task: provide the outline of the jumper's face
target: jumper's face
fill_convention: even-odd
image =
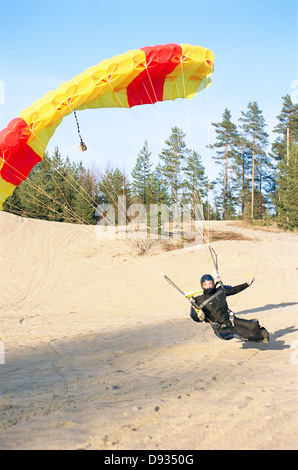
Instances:
[[[202,285],[203,287],[203,289],[212,289],[214,286],[214,282],[211,280],[205,280]]]

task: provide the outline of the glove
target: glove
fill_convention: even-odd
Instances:
[[[190,315],[193,320],[196,321],[204,321],[205,317],[205,315],[203,311],[199,310],[199,314],[197,310],[197,306],[195,302],[196,301],[191,301],[191,303],[193,306],[191,309]]]
[[[255,278],[253,277],[248,280],[250,281],[247,281],[248,286],[251,286],[252,284],[255,280]]]
[[[205,315],[203,311],[201,309],[198,314],[198,317],[201,322],[204,321],[205,317]]]
[[[195,304],[195,308],[193,307],[191,308],[190,313],[191,318],[195,321],[203,321],[205,320],[205,316],[204,311],[203,313],[200,309],[198,314],[198,308]]]
[[[215,280],[217,280],[215,279],[220,280],[220,275],[217,271],[213,271],[212,274],[212,275]]]

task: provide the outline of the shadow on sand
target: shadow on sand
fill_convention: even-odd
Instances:
[[[298,329],[293,326],[289,326],[289,327],[278,330],[271,334],[270,335],[270,339],[269,343],[261,343],[245,342],[242,344],[242,348],[245,349],[256,349],[265,351],[272,350],[282,350],[291,348],[291,345],[287,344],[286,345],[284,340],[280,340],[277,338],[279,338],[290,333],[293,333],[298,331]]]
[[[298,302],[282,302],[284,303],[274,304],[268,304],[264,306],[260,307],[253,308],[240,311],[237,312],[237,315],[242,314],[250,314],[265,311],[269,310],[282,308],[291,306],[296,305],[298,304]]]
[[[245,349],[272,350],[279,350],[288,349],[291,347],[289,344],[285,344],[285,340],[279,340],[277,339],[287,334],[292,333],[298,331],[298,328],[295,328],[294,325],[276,331],[270,334],[270,343],[261,343],[245,342],[242,344],[242,348]],[[293,306],[298,304],[298,302],[284,302],[277,304],[267,304],[261,307],[257,307],[252,309],[248,309],[240,311],[238,311],[236,315],[252,314],[271,310],[276,309]]]

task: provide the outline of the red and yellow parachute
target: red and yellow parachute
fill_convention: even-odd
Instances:
[[[210,50],[199,46],[168,44],[128,51],[124,54],[103,61],[59,86],[56,90],[50,92],[20,113],[19,117],[12,120],[6,128],[0,132],[0,210],[5,201],[22,181],[26,179],[34,165],[41,161],[49,141],[63,117],[77,110],[82,110],[87,108],[120,107],[130,108],[137,105],[152,104],[158,101],[171,100],[178,98],[191,98],[202,89],[209,85],[211,75],[213,71],[214,55]]]

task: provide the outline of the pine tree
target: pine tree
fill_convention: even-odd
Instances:
[[[84,223],[92,224],[96,223],[95,211],[100,201],[98,193],[98,180],[93,171],[85,168],[81,162],[72,169],[75,173],[75,178],[70,181],[72,187],[75,186],[77,190],[73,190],[72,201],[71,206],[77,218]]]
[[[118,196],[123,196],[127,198],[126,202],[128,207],[131,202],[131,195],[130,184],[126,175],[123,171],[122,173],[119,168],[113,169],[108,168],[99,183],[99,194],[103,203],[112,205],[115,211],[115,220],[118,224]],[[122,214],[123,217],[126,218],[126,214]]]
[[[149,197],[150,186],[149,186],[151,171],[152,163],[150,162],[151,152],[149,151],[147,139],[144,145],[137,158],[136,164],[131,173],[132,179],[132,194],[135,198],[137,203],[141,203],[147,206],[150,202]]]
[[[233,161],[231,166],[232,172],[232,177],[234,190],[234,194],[237,194],[237,198],[240,202],[241,208],[241,214],[243,218],[250,200],[250,186],[252,154],[250,146],[245,137],[241,136],[239,138],[238,151],[234,153]]]
[[[165,204],[169,205],[170,204],[170,200],[165,187],[160,179],[157,175],[155,171],[149,175],[148,179],[147,192],[148,197],[147,201],[147,205],[154,204]]]
[[[279,174],[278,181],[280,197],[279,204],[280,209],[279,214],[278,221],[283,228],[292,230],[298,227],[298,213],[297,209],[298,205],[298,145],[292,143],[288,162],[281,160],[279,163]]]
[[[277,117],[279,122],[274,128],[273,132],[279,134],[276,140],[272,146],[272,150],[274,158],[278,161],[283,160],[288,161],[291,144],[297,144],[298,140],[298,104],[293,104],[290,96],[287,95],[281,99],[283,99],[283,104],[281,112]]]
[[[218,211],[222,214],[222,220],[226,220],[235,218],[237,214],[237,196],[234,190],[233,183],[232,179],[230,177],[224,187],[223,181],[224,175],[221,175],[217,180],[218,183],[220,183],[220,191],[219,195],[216,199],[216,203],[215,206]],[[225,214],[225,219],[223,219],[223,214]]]
[[[257,193],[255,198],[257,205],[256,209],[258,213],[258,218],[262,219],[263,215],[265,212],[269,202],[269,196],[271,188],[271,183],[273,175],[273,163],[270,159],[268,154],[264,151],[260,151],[257,164],[256,180],[257,188]]]
[[[282,163],[283,161],[286,165],[289,161],[289,156],[291,152],[291,148],[293,145],[297,145],[298,137],[298,104],[293,104],[290,96],[286,95],[285,97],[282,97],[283,105],[280,113],[277,117],[278,122],[273,131],[278,135],[275,141],[272,145],[272,153],[269,155],[276,160],[276,167],[274,171],[274,175],[271,182],[271,200],[275,208],[275,212],[278,219],[283,218],[284,213],[281,202],[281,195],[282,189],[280,188],[280,184],[285,174],[287,169]]]
[[[215,144],[208,146],[212,149],[220,149],[216,151],[217,155],[214,158],[217,164],[220,164],[223,168],[223,177],[218,181],[222,181],[223,186],[222,193],[222,218],[226,220],[229,203],[228,199],[231,192],[228,188],[230,188],[229,175],[230,165],[229,167],[229,162],[236,154],[239,136],[238,134],[237,127],[231,120],[231,113],[226,107],[222,117],[222,121],[218,123],[211,123],[215,127],[215,131],[217,136],[217,141]]]
[[[254,218],[255,193],[256,165],[259,164],[259,180],[261,188],[261,191],[259,186],[259,193],[262,194],[262,170],[264,170],[264,158],[265,154],[264,149],[268,143],[268,135],[265,131],[265,120],[256,102],[249,102],[247,113],[241,112],[243,117],[238,120],[242,123],[241,127],[247,140],[250,144],[252,151],[251,195],[251,218]],[[259,216],[260,218],[260,211]]]
[[[52,156],[49,160],[48,175],[48,181],[45,189],[47,195],[51,197],[48,203],[53,212],[49,214],[49,220],[62,222],[74,216],[71,206],[72,193],[70,187],[68,179],[68,170],[69,160],[65,163],[62,158],[58,147],[56,147]]]
[[[4,209],[13,213],[17,213],[22,216],[50,220],[55,220],[57,215],[55,210],[54,203],[52,168],[51,158],[46,151],[42,161],[35,166],[34,166],[26,180],[23,181],[16,189],[11,197],[5,202]],[[55,149],[56,155],[58,153]]]
[[[63,160],[57,146],[51,158],[47,152],[46,152],[42,161],[32,169],[27,179],[20,184],[11,197],[6,201],[5,210],[25,216],[53,221],[79,223],[96,223],[95,214],[95,209],[98,204],[99,198],[97,181],[90,171],[85,169],[82,163],[71,163],[69,159]]]
[[[190,204],[191,208],[192,216],[195,212],[195,204],[203,204],[208,193],[208,179],[205,175],[205,169],[201,161],[201,157],[196,151],[192,151],[187,155],[184,170],[185,180],[183,184],[184,191],[183,192],[183,203]]]
[[[177,127],[173,127],[171,136],[165,142],[168,148],[163,149],[159,157],[161,161],[157,167],[157,172],[158,178],[162,181],[165,188],[168,188],[172,202],[175,204],[175,212],[177,215],[178,207],[180,200],[180,193],[183,183],[183,163],[188,152],[185,141],[185,135],[183,131]]]

